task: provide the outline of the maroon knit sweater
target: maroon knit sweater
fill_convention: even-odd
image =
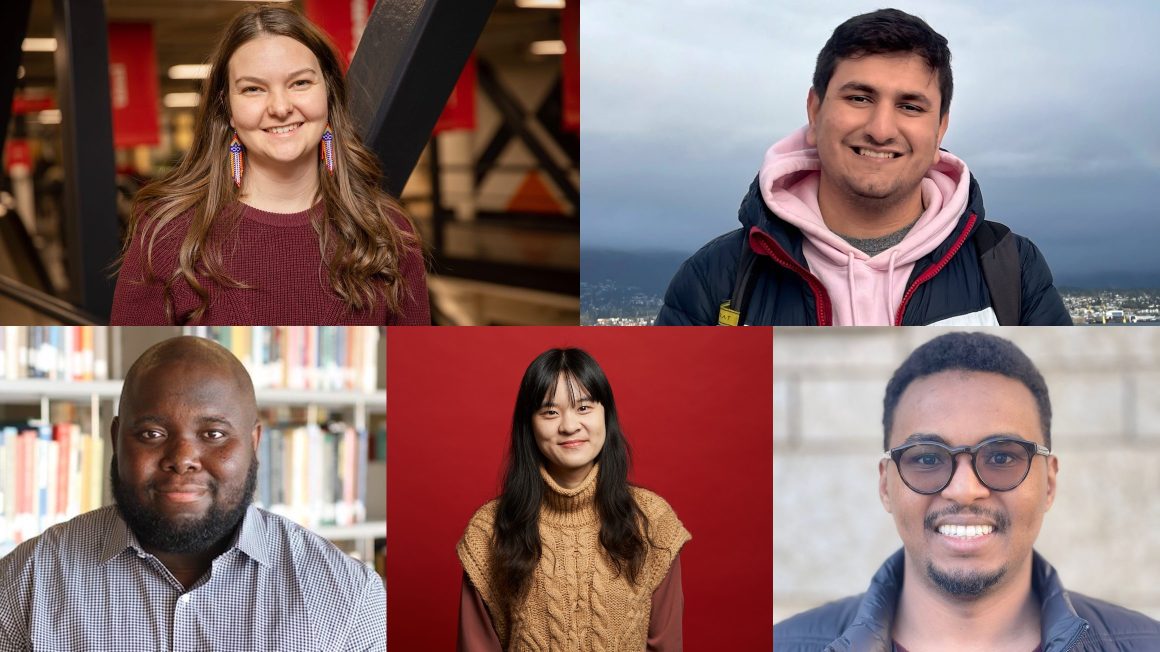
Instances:
[[[242,211],[234,231],[226,233],[226,243],[222,251],[226,276],[249,285],[251,289],[238,289],[220,286],[199,273],[198,279],[209,293],[209,303],[203,318],[195,323],[205,325],[430,325],[430,319],[423,258],[417,249],[406,253],[401,270],[404,284],[400,314],[389,314],[381,297],[369,309],[352,313],[330,287],[317,236],[310,221],[322,211],[321,203],[301,213],[286,214],[270,213],[242,204]],[[114,325],[161,325],[174,323],[166,316],[164,282],[177,266],[177,254],[183,235],[193,218],[188,212],[167,225],[153,247],[153,283],[143,281],[145,250],[140,233],[135,233],[117,280],[110,322]],[[200,303],[197,294],[182,279],[171,287],[176,324],[191,324],[190,315]],[[399,227],[411,233],[411,228],[403,218],[396,218]]]

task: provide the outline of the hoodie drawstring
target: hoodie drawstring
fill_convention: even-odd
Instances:
[[[847,269],[848,285],[850,289],[848,298],[851,318],[851,325],[858,325],[854,299],[856,295],[854,267],[855,258],[852,251],[847,251]]]
[[[894,314],[895,308],[895,299],[894,290],[895,286],[893,276],[894,276],[896,259],[899,252],[895,247],[890,254],[887,272],[888,302],[886,314],[890,315]]]

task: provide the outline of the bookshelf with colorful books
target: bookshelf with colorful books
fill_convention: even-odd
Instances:
[[[292,519],[349,548],[352,542],[360,559],[374,561],[374,540],[385,537],[385,481],[385,462],[368,462],[369,432],[379,432],[385,420],[381,338],[377,328],[269,327],[215,329],[60,327],[6,327],[0,330],[0,555],[56,523],[112,501],[106,485],[111,452],[106,437],[122,384],[118,378],[145,348],[164,339],[184,333],[216,339],[240,357],[254,379],[264,434],[260,442],[257,504]],[[371,481],[368,511],[368,474]]]

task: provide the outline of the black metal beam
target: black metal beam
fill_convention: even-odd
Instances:
[[[386,189],[397,197],[401,193],[495,4],[495,0],[393,0],[377,2],[369,17],[348,73],[349,98],[354,119],[361,129],[363,140],[378,156],[384,168]]]
[[[12,114],[11,109],[17,83],[17,74],[22,57],[22,43],[27,34],[28,25],[31,8],[31,0],[5,0],[0,7],[0,152],[4,151],[7,128]]]
[[[63,211],[71,292],[75,301],[84,309],[96,315],[108,315],[111,309],[113,285],[106,268],[117,254],[119,246],[119,225],[117,217],[114,154],[108,70],[109,66],[106,21],[103,2],[88,0],[54,0],[54,28],[57,45],[55,56],[58,102],[61,112],[62,160],[64,168],[64,202]]]
[[[574,207],[579,207],[579,189],[570,179],[567,172],[551,157],[546,149],[528,127],[524,110],[510,92],[506,90],[487,61],[479,60],[477,64],[477,77],[480,87],[503,117],[505,123],[525,145],[532,154],[541,168],[553,181]]]

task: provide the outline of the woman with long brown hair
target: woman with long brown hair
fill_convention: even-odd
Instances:
[[[423,259],[417,236],[400,204],[380,188],[381,170],[373,153],[360,143],[349,113],[341,59],[323,33],[294,9],[283,6],[257,6],[242,11],[228,26],[210,60],[211,72],[204,83],[192,148],[172,172],[138,192],[121,259],[111,318],[112,324],[425,324],[430,322]]]

